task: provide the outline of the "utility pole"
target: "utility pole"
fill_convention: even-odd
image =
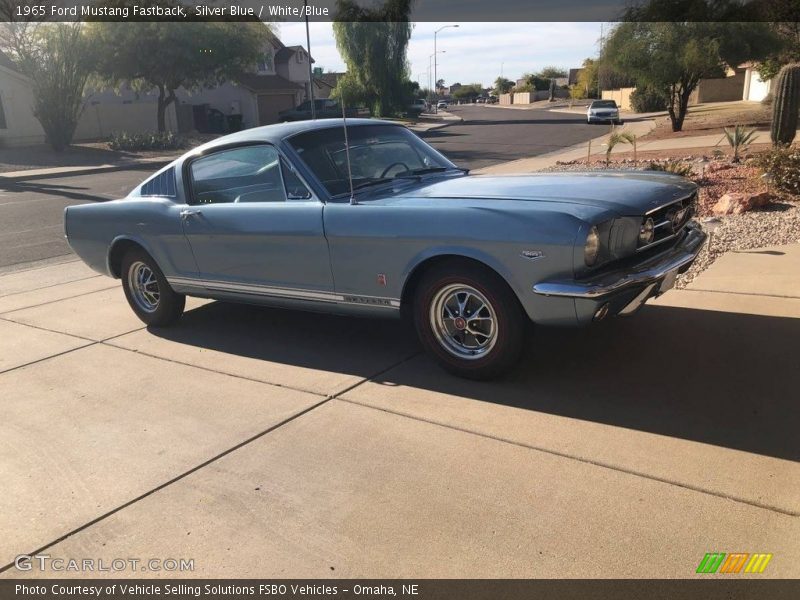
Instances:
[[[598,99],[602,99],[601,82],[600,71],[602,67],[602,63],[600,59],[602,59],[603,52],[604,46],[604,23],[601,22],[600,43],[600,58],[598,61],[597,69],[598,87]]]

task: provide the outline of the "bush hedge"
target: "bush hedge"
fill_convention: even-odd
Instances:
[[[800,147],[780,147],[762,153],[756,160],[757,165],[767,174],[771,176],[773,185],[777,188],[793,194],[800,194]]]
[[[646,87],[644,88],[638,88],[631,93],[630,98],[631,105],[634,111],[638,113],[649,112],[658,112],[667,108],[667,101],[666,97],[661,91]]]
[[[138,133],[116,132],[111,134],[108,144],[110,149],[117,151],[171,150],[178,149],[185,147],[186,142],[182,137],[171,132],[152,132]]]

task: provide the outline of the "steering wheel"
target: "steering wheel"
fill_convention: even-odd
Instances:
[[[400,166],[404,167],[405,171],[409,171],[410,170],[406,164],[400,161],[398,161],[391,164],[384,169],[380,176],[381,179],[385,177],[391,169],[395,167]]]

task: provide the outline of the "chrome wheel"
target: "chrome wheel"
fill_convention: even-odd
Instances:
[[[137,306],[143,311],[149,313],[155,312],[158,308],[160,297],[160,292],[157,278],[153,270],[146,263],[139,261],[132,263],[128,271],[128,286],[131,292],[132,297]]]
[[[491,351],[497,340],[497,320],[495,310],[483,294],[471,286],[460,284],[452,284],[444,287],[436,293],[430,306],[430,325],[437,340],[444,349],[456,357],[469,360],[481,358]]]

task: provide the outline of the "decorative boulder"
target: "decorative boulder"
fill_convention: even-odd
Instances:
[[[728,193],[722,196],[712,208],[712,214],[719,215],[740,214],[747,211],[770,204],[772,200],[772,195],[768,192],[761,192],[757,193]]]

